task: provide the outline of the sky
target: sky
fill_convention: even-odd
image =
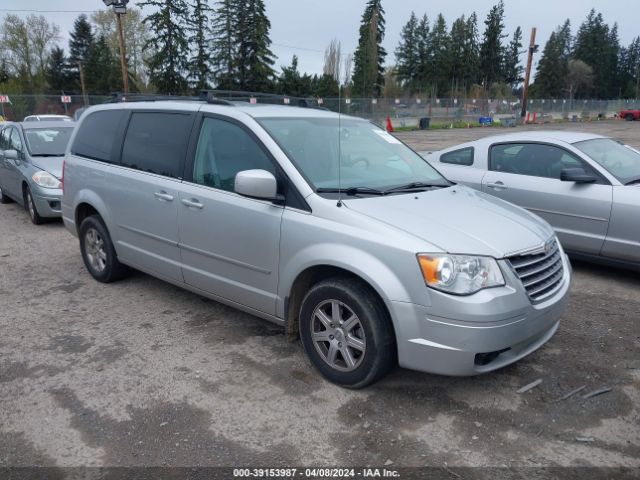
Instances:
[[[277,71],[283,65],[289,65],[294,54],[299,57],[299,69],[304,72],[321,73],[324,60],[324,51],[331,39],[336,38],[341,42],[343,54],[353,52],[357,46],[359,23],[367,0],[265,0],[267,13],[272,25],[271,33],[272,49],[277,57],[276,64]],[[640,33],[640,0],[505,0],[506,30],[510,36],[518,25],[523,29],[524,35],[523,43],[528,46],[531,27],[537,27],[537,42],[543,48],[551,32],[569,17],[574,35],[592,7],[602,13],[608,24],[618,23],[621,43],[626,46]],[[421,17],[425,12],[433,22],[439,12],[444,15],[448,26],[463,13],[466,17],[474,11],[478,14],[480,34],[484,29],[484,20],[489,10],[499,0],[383,0],[387,26],[384,46],[389,53],[387,64],[393,63],[395,50],[399,40],[402,27],[408,20],[412,10]],[[0,17],[10,10],[24,10],[15,13],[22,16],[40,12],[53,22],[60,26],[63,45],[68,43],[68,33],[76,17],[83,11],[88,13],[105,8],[102,0],[0,0]],[[136,4],[138,0],[131,0],[130,4]],[[537,55],[535,65],[541,56]]]

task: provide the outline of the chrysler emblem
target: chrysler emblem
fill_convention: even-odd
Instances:
[[[547,241],[544,246],[544,251],[545,255],[548,255],[550,253],[553,248],[555,244],[555,239],[551,239]]]

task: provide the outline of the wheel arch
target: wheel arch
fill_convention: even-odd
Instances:
[[[298,338],[299,331],[298,322],[298,315],[303,298],[312,286],[323,280],[336,277],[351,278],[366,286],[379,301],[381,306],[386,312],[395,334],[395,323],[391,315],[388,292],[383,286],[366,273],[337,262],[325,262],[307,266],[297,274],[286,291],[286,296],[284,300],[284,312],[285,328],[287,336],[291,341]],[[398,283],[395,287],[401,287],[397,278],[389,270],[388,275],[382,275],[377,278],[385,278],[386,282]]]

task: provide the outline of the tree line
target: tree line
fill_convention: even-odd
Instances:
[[[290,64],[277,67],[270,37],[271,24],[262,0],[143,0],[136,3],[150,13],[145,17],[138,8],[130,8],[124,17],[129,83],[133,91],[173,94],[186,94],[209,88],[285,94],[293,96],[336,97],[341,87],[345,96],[369,98],[418,95],[428,97],[511,97],[520,95],[523,78],[523,32],[519,26],[511,33],[505,29],[505,6],[502,0],[489,10],[481,33],[477,14],[463,15],[449,25],[441,13],[432,18],[412,12],[401,33],[395,52],[395,64],[387,62],[388,53],[383,46],[386,32],[385,11],[381,0],[367,0],[360,22],[357,48],[353,54],[344,52],[339,41],[331,40],[325,51],[323,73],[311,75],[299,71],[299,58],[294,54]],[[67,49],[60,45],[60,30],[43,16],[31,15],[25,18],[7,14],[0,25],[0,91],[4,93],[81,93],[81,71],[90,94],[108,94],[122,89],[115,13],[103,10],[90,16],[80,15],[74,23]],[[553,32],[542,50],[531,93],[540,98],[591,98],[638,97],[640,93],[640,36],[627,47],[620,45],[617,23],[610,27],[599,12],[592,10],[573,36],[568,20]]]

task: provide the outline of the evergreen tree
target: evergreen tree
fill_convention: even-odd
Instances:
[[[622,89],[622,96],[626,98],[640,98],[640,36],[635,38],[627,48],[622,48],[619,61],[620,69],[620,85]]]
[[[353,91],[356,95],[364,97],[380,96],[384,83],[384,62],[387,54],[382,44],[385,34],[385,25],[384,10],[380,0],[368,0],[361,22],[359,33],[359,40],[354,59]]]
[[[150,49],[154,52],[147,61],[150,81],[160,93],[175,94],[184,94],[187,89],[187,81],[185,77],[187,70],[189,46],[186,31],[189,10],[185,0],[148,0],[138,5],[142,7],[147,6],[157,8],[155,12],[146,17],[143,22],[149,25],[152,35],[145,45],[145,50]]]
[[[338,97],[339,95],[339,84],[335,77],[327,74],[323,74],[323,75],[315,79],[313,83],[313,94],[321,98]]]
[[[401,38],[395,53],[397,66],[397,77],[400,83],[411,91],[416,89],[419,72],[419,44],[417,36],[418,20],[414,12],[412,11],[410,19],[403,28],[401,34]]]
[[[580,26],[576,36],[573,54],[573,59],[583,61],[593,69],[594,75],[593,89],[590,93],[599,98],[608,98],[619,94],[615,81],[615,75],[620,47],[617,36],[617,25],[611,30],[605,22],[601,13],[597,13],[592,9],[584,22]]]
[[[236,22],[237,42],[237,56],[235,60],[237,67],[237,85],[241,90],[263,92],[271,90],[275,73],[272,67],[275,63],[274,56],[270,49],[271,41],[269,35],[271,24],[266,14],[264,0],[247,0],[238,2]]]
[[[451,95],[456,95],[459,88],[465,84],[464,78],[466,73],[465,56],[465,47],[467,32],[467,26],[465,16],[463,15],[454,21],[451,28],[449,47],[448,53],[449,61],[449,72],[452,84],[452,90]]]
[[[417,70],[416,87],[418,91],[425,91],[430,84],[432,78],[430,68],[431,40],[429,19],[425,13],[421,19],[417,26],[415,34],[417,47]]]
[[[478,82],[480,60],[479,56],[480,52],[478,27],[476,14],[475,12],[466,20],[465,39],[463,54],[464,64],[465,68],[463,78],[463,83],[465,88],[469,88],[474,84]]]
[[[93,94],[109,94],[121,89],[122,83],[120,65],[118,60],[112,51],[105,36],[101,35],[92,45],[88,53],[85,69],[85,79],[87,90]]]
[[[73,29],[70,33],[69,50],[69,60],[71,64],[85,63],[88,57],[89,51],[94,41],[94,36],[91,25],[88,20],[86,15],[82,14],[75,20]]]
[[[511,86],[512,90],[516,89],[518,84],[522,81],[523,68],[520,62],[520,52],[523,46],[522,41],[522,29],[518,26],[515,31],[507,49],[505,53],[504,66],[505,81]]]
[[[218,89],[230,90],[236,87],[238,66],[237,67],[236,32],[236,27],[238,23],[239,5],[238,0],[221,0],[214,12],[212,26],[212,58],[211,58],[213,73]]]
[[[450,67],[449,47],[450,39],[447,28],[446,22],[442,14],[439,14],[431,30],[430,37],[430,57],[429,67],[431,74],[431,83],[433,95],[437,97],[447,95],[448,91],[448,86],[451,79],[449,75]]]
[[[532,89],[532,93],[541,98],[557,98],[565,96],[571,48],[571,32],[570,21],[567,19],[563,25],[558,27],[550,36],[545,46],[540,60]]]
[[[485,21],[486,27],[480,49],[480,73],[484,84],[486,88],[490,87],[492,83],[504,81],[505,77],[503,69],[504,48],[502,44],[502,40],[507,37],[504,34],[504,1],[500,0],[500,2],[491,9]]]
[[[72,74],[66,57],[63,49],[55,46],[51,51],[46,71],[46,78],[50,92],[57,93],[73,93],[75,90],[74,85],[72,82]]]
[[[192,0],[190,18],[188,31],[190,32],[189,42],[192,46],[193,52],[188,64],[189,79],[196,90],[204,90],[208,88],[211,71],[210,53],[210,42],[211,36],[210,21],[210,17],[213,10],[209,6],[207,0]]]
[[[307,94],[309,92],[304,92],[302,79],[298,67],[298,59],[297,55],[293,55],[291,66],[282,66],[282,72],[278,80],[278,89],[282,94],[294,96],[299,96]]]

